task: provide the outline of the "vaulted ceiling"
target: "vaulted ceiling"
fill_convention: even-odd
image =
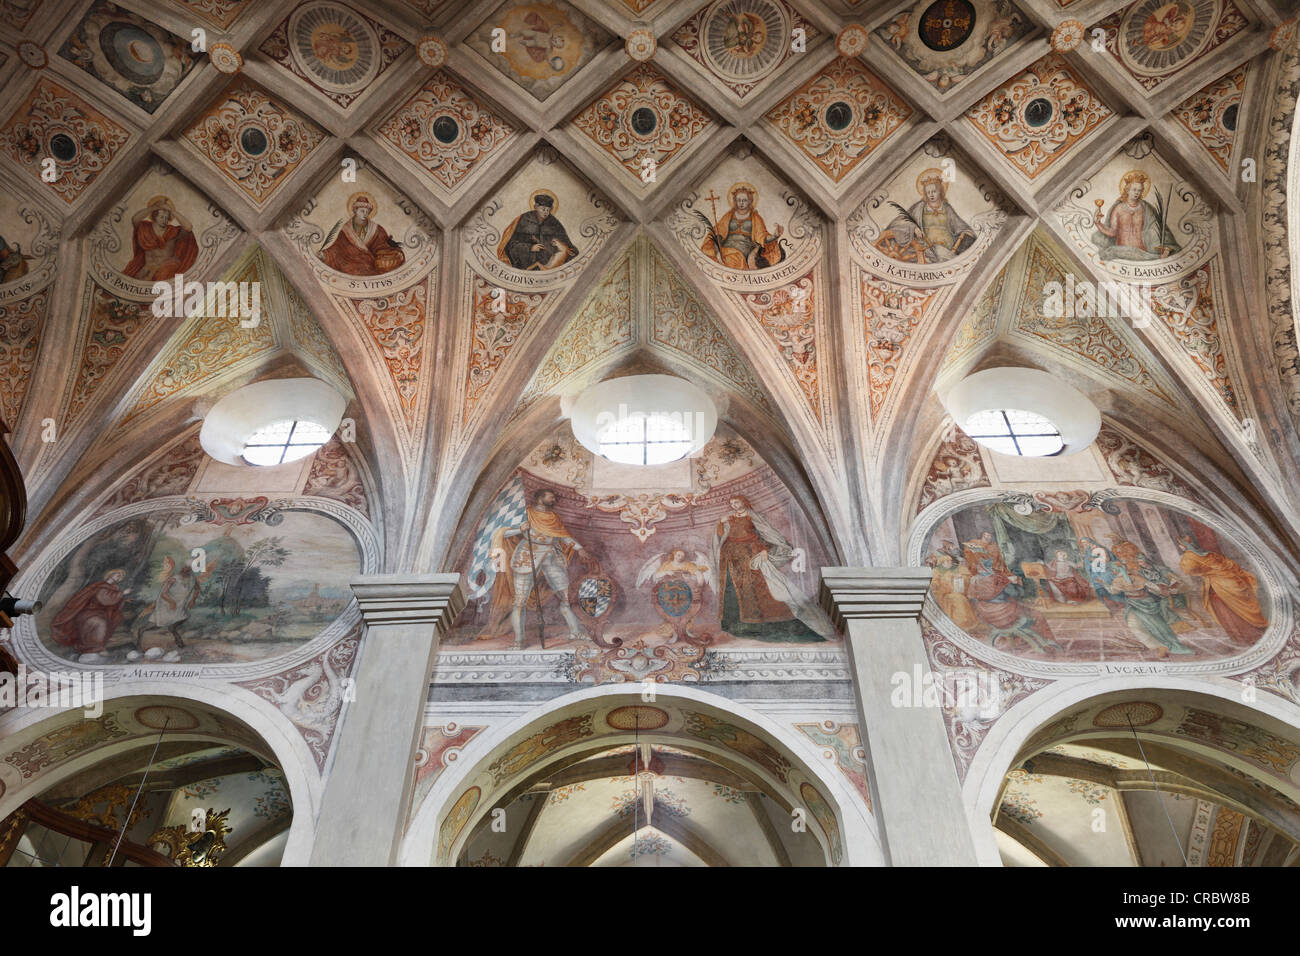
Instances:
[[[357,428],[356,461],[372,480],[388,570],[444,567],[480,505],[561,416],[561,398],[609,375],[652,369],[690,377],[718,396],[725,420],[816,506],[841,563],[898,563],[913,488],[946,424],[938,394],[970,371],[1007,362],[1046,369],[1086,391],[1108,420],[1210,487],[1280,548],[1300,546],[1300,459],[1290,303],[1282,192],[1288,166],[1296,42],[1286,0],[712,0],[404,0],[390,3],[270,0],[0,0],[0,228],[10,253],[0,288],[0,408],[28,480],[32,519],[19,553],[31,553],[123,476],[190,438],[206,408],[236,385],[266,377],[315,374],[346,393]],[[248,328],[237,317],[165,318],[152,311],[151,266],[133,263],[136,221],[164,195],[195,245],[184,259],[186,280],[259,283],[267,321]],[[367,273],[325,256],[361,192],[402,255]],[[1046,286],[1074,281],[1147,285],[1147,308],[1101,317],[1045,313]],[[568,235],[569,255],[524,270],[502,250],[540,192]],[[771,240],[762,258],[727,260],[714,239],[745,183]],[[911,223],[934,175],[968,239],[951,247]],[[1156,238],[1108,237],[1100,226],[1136,182]]]

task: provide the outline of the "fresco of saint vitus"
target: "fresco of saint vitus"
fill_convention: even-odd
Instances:
[[[132,216],[132,258],[123,270],[125,275],[145,281],[165,281],[186,270],[197,260],[199,249],[189,220],[177,211],[171,199],[163,194],[150,199],[145,207]]]
[[[564,227],[555,216],[557,201],[554,194],[546,190],[539,190],[532,196],[533,208],[517,217],[506,229],[498,246],[498,257],[515,268],[530,271],[553,269],[578,256],[578,249],[570,240]]]
[[[385,229],[372,218],[377,210],[377,203],[368,192],[356,192],[347,199],[347,209],[351,218],[338,222],[330,232],[319,255],[324,263],[337,271],[356,276],[370,276],[384,274],[405,264],[405,256],[400,244],[391,238]]]
[[[931,168],[923,171],[916,180],[916,189],[921,198],[906,210],[898,203],[889,203],[899,212],[874,244],[884,255],[899,261],[921,264],[945,261],[961,254],[976,242],[976,231],[960,216],[946,197],[947,187],[941,169]]]
[[[733,636],[769,641],[817,642],[833,638],[833,626],[824,612],[804,595],[783,569],[793,561],[794,550],[785,538],[766,517],[755,511],[744,496],[729,498],[730,513],[718,522],[711,541],[712,565],[717,571],[717,589],[722,629]]]
[[[769,231],[764,220],[756,209],[757,189],[749,183],[740,182],[733,185],[726,194],[731,207],[715,224],[697,209],[696,213],[708,231],[700,250],[706,255],[731,269],[748,270],[767,268],[781,262],[785,258],[781,242],[783,227],[779,225],[773,233]],[[706,199],[712,202],[718,198],[711,193]]]
[[[1103,259],[1155,260],[1178,253],[1181,248],[1169,227],[1170,197],[1163,197],[1156,191],[1154,205],[1145,199],[1152,188],[1152,181],[1144,171],[1134,169],[1124,174],[1119,183],[1119,198],[1111,205],[1104,220],[1101,213],[1103,200],[1094,200],[1097,207],[1094,217],[1095,232],[1092,237]]]

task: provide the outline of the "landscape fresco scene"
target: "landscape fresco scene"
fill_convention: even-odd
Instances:
[[[36,622],[43,644],[58,655],[87,664],[130,663],[143,660],[170,663],[235,663],[261,660],[287,652],[316,636],[342,612],[351,599],[349,580],[360,572],[360,554],[351,533],[335,521],[318,513],[245,510],[246,514],[211,512],[214,519],[185,522],[174,510],[130,518],[93,534],[59,562],[40,592],[44,607]]]

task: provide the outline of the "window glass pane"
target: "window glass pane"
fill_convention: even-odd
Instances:
[[[647,445],[647,464],[665,464],[682,458],[690,451],[691,443],[684,441],[679,442],[666,442]]]
[[[1061,450],[1064,446],[1059,436],[1045,436],[1043,437],[1021,437],[1017,439],[1021,449],[1021,454],[1027,456],[1045,456],[1052,455]]]
[[[600,444],[611,443],[643,442],[645,432],[645,419],[637,414],[616,418],[602,427],[597,437]]]
[[[651,441],[690,441],[689,427],[680,416],[657,415],[650,417],[647,421],[647,438]]]
[[[969,436],[1000,435],[1010,435],[1006,420],[1000,410],[992,409],[975,413],[968,418],[964,430]]]
[[[1053,432],[1057,430],[1050,421],[1042,416],[1032,412],[1022,410],[1006,409],[1005,414],[1016,434],[1027,433]]]
[[[315,452],[320,446],[316,444],[299,445],[295,444],[287,447],[284,453],[282,461],[286,463],[299,460]]]
[[[981,443],[992,450],[1003,454],[1012,455],[1018,454],[1016,446],[1012,438],[1008,437],[991,437],[981,439]]]
[[[1016,409],[986,409],[969,416],[964,430],[969,436],[990,449],[1003,454],[1039,457],[1056,454],[1064,447],[1059,431],[1052,421],[1034,412]]]
[[[284,446],[263,446],[257,447],[249,446],[244,449],[243,455],[246,461],[253,465],[269,466],[279,464],[284,450]]]
[[[8,866],[29,867],[78,867],[83,866],[91,845],[68,835],[49,830],[39,824],[31,823],[26,829],[9,861]]]
[[[246,443],[263,445],[268,444],[283,444],[288,441],[290,433],[295,423],[292,419],[271,424],[257,430],[247,439]]]
[[[314,445],[318,447],[329,440],[330,434],[325,428],[313,422],[299,420],[296,424],[292,436],[292,444],[296,445],[303,444]]]
[[[258,430],[248,439],[243,452],[244,459],[251,465],[272,466],[301,459],[314,452],[330,439],[330,433],[320,425],[308,421],[290,420],[275,423]]]
[[[630,443],[600,444],[599,449],[602,456],[609,460],[617,463],[643,465],[646,446],[643,442]]]

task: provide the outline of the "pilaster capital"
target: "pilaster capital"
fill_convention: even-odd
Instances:
[[[377,625],[427,623],[434,624],[440,636],[448,630],[466,603],[458,573],[367,575],[352,579],[351,585],[365,623],[368,627]]]
[[[843,628],[848,619],[914,619],[918,618],[930,586],[932,569],[925,567],[823,567],[821,571],[819,598],[821,606],[831,617],[837,627]]]

